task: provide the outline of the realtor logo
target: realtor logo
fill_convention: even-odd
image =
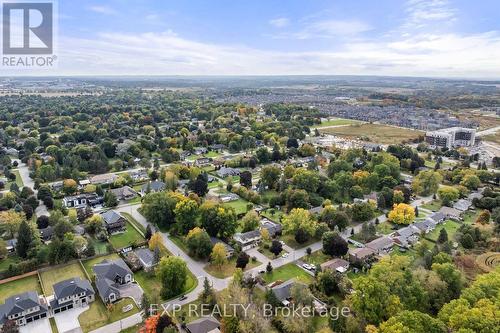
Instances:
[[[24,3],[11,3],[7,2],[2,4],[2,11],[3,31],[2,35],[3,45],[3,55],[33,55],[52,54],[53,50],[53,4],[50,2],[38,3],[34,2]]]

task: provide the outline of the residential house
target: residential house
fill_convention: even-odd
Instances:
[[[391,238],[386,236],[382,236],[366,244],[366,247],[371,249],[374,250],[377,254],[381,254],[389,252],[392,248],[394,244],[394,242]]]
[[[48,308],[45,300],[43,296],[39,296],[36,291],[29,291],[16,295],[12,296],[6,299],[4,304],[0,305],[0,328],[4,325],[6,321],[11,320],[15,322],[20,327],[37,320],[48,317]]]
[[[43,242],[47,242],[51,240],[54,234],[54,230],[52,226],[47,226],[47,227],[43,229],[39,229],[40,237]]]
[[[141,265],[146,272],[152,271],[156,265],[155,259],[154,256],[154,252],[147,248],[139,248],[134,251],[135,254],[138,258]]]
[[[202,155],[207,153],[208,151],[208,149],[204,147],[198,147],[194,149],[194,154],[197,155]]]
[[[159,192],[165,190],[166,186],[166,184],[160,181],[151,181],[141,186],[141,194],[144,195],[151,192]]]
[[[122,286],[131,284],[134,280],[132,271],[130,269],[122,259],[118,259],[114,260],[104,260],[100,263],[93,266],[93,270],[95,275],[95,283],[99,294],[104,303],[112,303],[122,298],[121,292]]]
[[[114,194],[117,199],[117,200],[122,201],[131,200],[137,197],[139,195],[138,194],[134,189],[129,186],[124,186],[119,188],[113,189],[109,191]]]
[[[418,222],[414,223],[413,226],[419,229],[421,233],[427,234],[428,233],[434,230],[437,224],[437,222],[430,218],[426,218],[425,220]]]
[[[226,250],[227,256],[228,259],[234,255],[234,248],[230,246],[230,245],[215,237],[210,237],[211,242],[214,247],[217,243],[219,243],[223,244]]]
[[[324,271],[328,270],[335,271],[340,273],[344,273],[348,270],[349,266],[349,262],[343,259],[339,258],[335,258],[333,259],[323,263],[320,265],[323,272]]]
[[[62,201],[65,207],[70,208],[84,208],[88,206],[95,206],[103,203],[103,197],[99,196],[95,193],[83,193],[78,195],[72,196],[68,196],[64,197]]]
[[[194,161],[194,165],[198,167],[202,167],[210,165],[213,161],[213,159],[212,158],[202,157],[204,158],[199,158]]]
[[[53,191],[57,192],[62,190],[63,186],[63,181],[58,181],[51,183],[50,186]]]
[[[293,286],[299,284],[305,286],[306,285],[293,279],[291,279],[283,283],[277,285],[271,288],[272,291],[278,300],[285,306],[290,305],[293,300],[291,296],[291,290]],[[314,310],[318,313],[325,313],[327,309],[326,305],[315,297],[313,299],[313,306]]]
[[[369,261],[376,256],[376,251],[370,248],[364,247],[361,248],[349,249],[348,253],[349,255],[349,260],[351,263],[355,263],[359,264],[364,263]]]
[[[114,210],[110,210],[105,212],[101,213],[101,217],[103,218],[104,225],[109,235],[110,234],[111,234],[124,231],[126,227],[126,222],[128,221],[122,216]]]
[[[50,310],[54,314],[78,307],[85,307],[95,300],[95,293],[93,288],[88,280],[81,279],[80,277],[75,277],[57,283],[53,285],[54,295],[53,299],[50,302]]]
[[[106,174],[103,174],[97,175],[90,177],[90,182],[95,185],[104,185],[113,184],[118,178],[118,176],[114,174],[110,173]]]
[[[211,317],[203,317],[199,319],[193,321],[186,325],[186,326],[185,330],[189,333],[220,333],[220,326],[221,326],[220,322],[216,319],[214,317],[210,316]]]
[[[236,233],[233,237],[233,238],[241,248],[244,251],[252,248],[257,246],[260,243],[261,239],[261,235],[259,230],[254,230],[249,232],[241,233]]]
[[[313,215],[320,215],[324,209],[324,207],[322,206],[316,206],[318,207],[314,207],[310,209],[309,208],[309,213]]]
[[[453,206],[453,208],[463,212],[467,211],[472,205],[472,202],[467,199],[459,199]]]
[[[223,194],[219,195],[219,199],[224,203],[238,200],[240,198],[237,194],[233,193],[226,193],[228,194]]]
[[[12,253],[16,251],[17,241],[17,239],[15,238],[7,240],[6,241],[6,247],[5,247],[8,253]]]
[[[213,151],[221,152],[227,147],[223,144],[213,144],[208,147]]]
[[[221,167],[220,169],[216,171],[217,175],[221,178],[226,178],[232,176],[238,176],[240,175],[240,171],[237,169],[229,167]]]
[[[269,234],[270,237],[274,237],[282,234],[282,226],[280,223],[276,223],[266,218],[260,219],[260,223],[261,229],[264,228],[268,230]]]
[[[421,233],[420,229],[413,225],[410,225],[403,228],[399,229],[391,234],[391,236],[394,242],[401,247],[408,248],[419,240],[420,233]]]
[[[446,218],[458,221],[459,220],[461,220],[461,217],[462,211],[459,210],[454,208],[444,206],[440,208],[439,212],[443,214],[445,217]]]
[[[137,171],[133,171],[129,172],[129,174],[133,181],[136,182],[147,180],[149,178],[146,170],[139,170]]]
[[[436,224],[442,223],[445,219],[446,218],[445,214],[439,211],[437,212],[435,212],[428,216],[428,219],[431,219],[436,222]]]

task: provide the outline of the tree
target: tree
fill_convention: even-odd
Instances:
[[[156,248],[160,248],[162,245],[163,247],[163,237],[161,233],[159,232],[155,232],[150,238],[148,243],[149,249],[153,251]]]
[[[223,266],[227,261],[227,252],[225,247],[224,244],[223,244],[219,242],[215,244],[210,255],[210,258],[213,263],[214,264],[219,267]]]
[[[104,195],[104,203],[106,207],[115,207],[118,205],[118,201],[116,196],[113,192],[109,191],[106,191]]]
[[[270,237],[269,232],[267,228],[262,228],[260,231],[261,237],[264,242],[268,242],[270,239]]]
[[[256,212],[252,210],[252,211],[247,212],[245,216],[241,219],[242,232],[245,232],[255,230],[258,228],[260,219]]]
[[[432,317],[427,314],[417,311],[410,311],[406,310],[399,313],[380,325],[379,333],[411,332],[414,333],[447,333],[448,331],[444,323],[439,320]]]
[[[270,248],[270,252],[277,256],[282,252],[282,246],[281,242],[277,240],[273,240]]]
[[[314,297],[309,289],[310,288],[306,285],[301,283],[296,283],[291,287],[290,294],[291,296],[294,301],[295,302],[303,306],[312,306],[314,299]]]
[[[394,190],[393,197],[393,203],[397,204],[402,203],[403,203],[405,199],[404,198],[403,192],[398,190]]]
[[[267,273],[271,273],[273,271],[273,267],[270,261],[269,261],[267,265],[266,266],[266,271]]]
[[[351,213],[353,221],[354,220],[360,222],[368,221],[374,217],[374,208],[370,203],[364,202],[360,202],[362,203],[356,203],[352,205],[348,208]]]
[[[76,181],[72,179],[65,179],[63,182],[63,189],[64,193],[68,195],[72,194],[76,192],[78,188],[78,185]]]
[[[488,210],[483,210],[479,215],[476,221],[476,223],[481,224],[489,224],[491,218],[491,214],[490,213]]]
[[[145,231],[145,238],[148,242],[151,238],[152,234],[152,229],[150,224],[148,224]]]
[[[439,233],[439,235],[437,241],[438,243],[443,244],[448,241],[448,234],[445,228],[442,228]]]
[[[0,239],[0,259],[4,259],[7,256],[8,252],[7,247],[7,243],[2,239]]]
[[[209,257],[211,253],[213,245],[212,245],[209,234],[204,230],[198,227],[196,227],[188,232],[186,239],[186,244],[189,250],[191,255],[197,258],[203,259]]]
[[[200,206],[201,224],[202,226],[208,233],[211,237],[229,238],[235,233],[238,223],[235,211],[232,207],[226,207],[212,201],[206,201]]]
[[[460,194],[458,189],[454,187],[450,186],[442,186],[438,189],[438,193],[437,191],[439,197],[442,201],[443,205],[448,206],[449,206],[455,201],[458,199]]]
[[[186,235],[190,230],[197,226],[197,219],[199,212],[199,208],[197,202],[193,200],[189,199],[185,199],[179,201],[176,205],[174,211],[176,223],[175,227],[178,233],[182,235]]]
[[[157,226],[166,228],[170,227],[175,220],[174,210],[178,201],[184,198],[181,194],[176,193],[172,192],[157,192],[155,193],[150,193],[145,196],[142,202],[141,212],[146,218],[150,222]]]
[[[304,234],[308,238],[312,237],[315,233],[317,226],[317,221],[313,220],[310,214],[307,210],[300,208],[294,208],[289,214],[283,217],[282,222],[283,229],[284,233],[289,234],[297,235],[299,232]]]
[[[338,228],[339,232],[343,230],[349,225],[350,221],[349,216],[343,211],[334,209],[333,206],[328,206],[323,209],[320,215],[319,220],[321,222],[327,223],[327,224],[331,230]]]
[[[244,171],[240,173],[240,185],[245,187],[247,188],[251,188],[252,186],[252,173],[249,171]]]
[[[401,203],[399,204],[395,204],[391,212],[389,212],[388,220],[393,223],[400,224],[407,224],[405,225],[412,223],[415,218],[415,211],[413,207],[407,204]]]
[[[344,256],[348,251],[348,244],[338,233],[330,231],[323,234],[322,240],[323,244],[323,252],[331,256],[338,256],[336,257]]]
[[[104,226],[103,224],[104,222],[102,216],[98,214],[96,214],[86,219],[84,223],[85,227],[85,228],[89,234],[95,235],[99,233],[100,231],[104,230]]]
[[[464,235],[463,235],[460,240],[462,246],[466,249],[470,249],[474,248],[475,244],[474,245],[474,240],[470,234],[468,233]]]
[[[433,194],[435,194],[439,187],[439,184],[442,182],[443,178],[439,172],[433,171],[427,170],[429,171],[423,171],[413,178],[412,186],[412,190],[419,195],[426,196]]]
[[[473,174],[468,174],[466,175],[465,175],[460,183],[460,185],[467,187],[470,190],[475,190],[480,186],[481,182],[481,181],[478,176],[477,176]]]
[[[315,193],[318,189],[320,182],[319,176],[317,172],[304,169],[298,169],[295,173],[292,179],[293,186],[298,189],[302,189],[310,193]]]
[[[245,269],[245,268],[248,263],[250,258],[248,254],[245,252],[243,251],[239,253],[239,254],[236,261],[236,268],[241,268],[242,270]]]
[[[183,292],[186,282],[188,274],[188,269],[186,264],[181,258],[173,256],[168,256],[161,259],[156,271],[157,276],[158,276],[162,286],[161,290],[161,294],[162,298],[167,299],[176,296]]]
[[[27,258],[28,254],[32,247],[33,243],[33,235],[32,230],[26,221],[22,221],[20,224],[18,234],[16,249],[18,255],[22,258]]]
[[[18,231],[18,230],[21,224],[25,219],[24,215],[23,213],[19,213],[12,210],[7,210],[9,211],[0,211],[0,225],[3,225],[12,239]]]
[[[272,165],[267,165],[269,166],[264,166],[261,170],[261,181],[263,185],[268,187],[270,189],[277,189],[277,185],[279,178],[281,174],[281,170],[278,166]]]
[[[195,181],[191,181],[188,185],[188,187],[199,196],[201,197],[206,196],[204,195],[208,193],[208,181],[206,175],[207,174],[199,174]]]

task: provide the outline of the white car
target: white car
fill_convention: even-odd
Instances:
[[[310,265],[306,263],[302,264],[302,267],[307,270],[311,270],[311,265]]]
[[[285,258],[287,258],[289,254],[290,253],[286,253],[286,252],[280,257]]]

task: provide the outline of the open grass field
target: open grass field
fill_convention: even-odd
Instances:
[[[315,238],[312,238],[306,242],[302,244],[300,244],[295,240],[294,235],[291,235],[287,234],[289,235],[284,235],[280,237],[280,240],[284,241],[287,245],[294,249],[296,249],[305,248],[314,243],[319,240]]]
[[[118,254],[114,253],[108,255],[94,258],[87,260],[86,260],[82,262],[85,269],[89,276],[92,277],[93,275],[92,266],[101,262],[106,259],[108,260],[112,260],[120,258]]]
[[[424,134],[424,132],[408,129],[376,124],[368,124],[356,124],[348,126],[320,129],[320,132],[352,139],[358,139],[367,140],[374,143],[385,144],[392,144],[415,139]]]
[[[109,238],[109,242],[112,244],[115,249],[119,249],[135,244],[144,242],[145,240],[141,234],[132,226],[129,221],[126,225],[126,232],[113,235]]]
[[[266,209],[265,211],[261,212],[261,215],[267,218],[272,221],[277,222],[279,222],[281,218],[284,214],[283,211],[275,209],[274,214],[272,214],[271,209]]]
[[[249,202],[240,198],[240,199],[222,204],[226,207],[231,207],[235,209],[236,214],[243,214],[247,212],[247,205]]]
[[[148,273],[144,271],[139,271],[134,274],[134,278],[139,284],[147,295],[152,299],[156,296],[160,298],[160,291],[162,287],[161,282],[154,273]],[[198,281],[194,275],[189,271],[187,278],[186,283],[183,290],[180,294],[173,297],[172,299],[177,297],[182,294],[186,294],[193,290],[198,285]],[[166,299],[162,301],[167,301]]]
[[[233,276],[236,269],[236,258],[231,258],[227,263],[219,267],[215,265],[209,264],[204,267],[205,271],[217,278],[221,278],[221,279]],[[258,266],[262,264],[262,263],[258,261],[253,262],[251,259],[245,268],[245,271],[249,270]]]
[[[123,299],[114,304],[109,311],[98,296],[96,300],[91,304],[89,309],[81,314],[78,318],[82,329],[85,333],[119,320],[130,316],[140,311],[139,310],[133,300],[128,298]],[[128,305],[133,304],[133,309],[125,313],[121,312],[123,307]]]
[[[319,265],[333,258],[328,255],[324,254],[322,250],[318,251],[314,252],[302,258],[303,261],[310,264],[315,265],[313,266]]]
[[[470,211],[465,212],[462,217],[463,219],[463,223],[468,224],[474,224],[481,212],[481,210],[472,211],[468,210]]]
[[[442,204],[440,200],[436,199],[437,200],[434,200],[421,206],[423,208],[433,211],[438,211],[442,206]]]
[[[41,280],[43,284],[45,292],[47,296],[53,294],[53,284],[65,280],[75,277],[79,277],[83,279],[87,279],[85,273],[78,262],[76,262],[69,265],[62,266],[47,270],[40,273]]]
[[[353,124],[360,123],[360,121],[350,119],[340,118],[334,118],[336,119],[332,119],[325,121],[323,121],[320,125],[316,125],[311,128],[319,128],[329,126],[333,126],[348,125]]]
[[[40,295],[42,292],[41,287],[37,275],[31,275],[33,276],[26,277],[16,280],[1,284],[0,285],[0,303],[3,304],[6,299],[12,296],[28,291],[37,291]]]
[[[314,278],[304,270],[293,263],[290,263],[275,269],[271,273],[267,273],[262,274],[262,278],[268,283],[274,282],[279,280],[283,282],[293,278],[303,282],[308,283],[312,282]]]
[[[454,239],[454,236],[460,226],[460,224],[456,222],[450,220],[446,220],[441,224],[436,227],[432,232],[429,233],[424,237],[430,240],[435,241],[438,239],[441,228],[446,230],[448,235],[448,239],[450,240]]]
[[[490,134],[482,137],[483,140],[486,141],[492,142],[497,144],[500,145],[500,131],[498,131],[494,134]]]

